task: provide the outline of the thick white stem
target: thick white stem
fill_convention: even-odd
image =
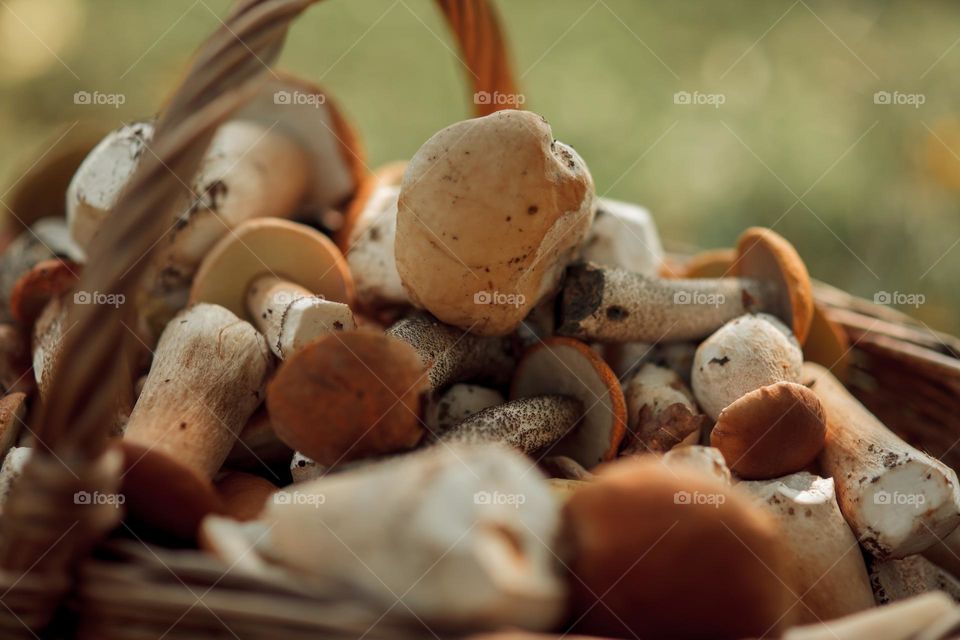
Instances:
[[[905,558],[874,562],[871,567],[870,578],[877,604],[881,605],[903,600],[931,591],[944,591],[955,600],[960,600],[960,582],[946,571],[919,555],[913,555]]]

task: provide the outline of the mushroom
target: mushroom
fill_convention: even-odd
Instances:
[[[701,472],[677,466],[668,468],[653,456],[622,459],[603,468],[595,480],[580,487],[564,505],[564,546],[569,549],[572,631],[578,633],[618,637],[663,638],[735,638],[773,636],[790,621],[787,614],[795,598],[786,573],[790,559],[779,540],[779,533],[771,516],[721,481]]]
[[[482,630],[510,626],[535,630],[552,628],[563,615],[566,594],[553,550],[547,545],[556,537],[559,521],[556,504],[545,481],[524,456],[501,447],[435,447],[382,463],[300,484],[291,492],[278,492],[260,519],[266,529],[262,555],[318,583],[365,594],[370,606],[393,607],[399,593],[412,616],[433,628]],[[464,576],[470,576],[470,589],[451,588],[463,581]]]
[[[581,480],[585,481],[593,478],[594,474],[586,469],[581,464],[569,457],[556,455],[554,456],[547,456],[540,460],[539,464],[542,470],[552,478],[575,480]]]
[[[143,464],[175,469],[183,484],[200,492],[209,490],[210,482],[225,460],[239,432],[263,398],[263,388],[271,368],[270,355],[262,336],[252,327],[225,308],[210,304],[196,304],[182,311],[171,321],[160,337],[149,374],[131,415],[124,434],[125,443],[143,448],[143,454],[130,463],[136,468]],[[149,511],[148,519],[162,519],[162,511],[155,505],[129,500],[127,505],[137,516]]]
[[[830,319],[828,312],[823,305],[816,303],[814,309],[810,332],[803,347],[804,359],[821,365],[828,368],[839,380],[845,381],[849,370],[852,350],[850,340],[842,326]]]
[[[633,204],[602,197],[597,199],[597,208],[594,220],[583,246],[581,256],[584,261],[607,267],[618,268],[648,276],[655,276],[659,271],[663,258],[663,250],[656,226],[648,210]]]
[[[873,562],[870,568],[870,581],[877,604],[882,605],[904,600],[932,591],[944,591],[956,601],[960,601],[960,581],[944,570],[920,555],[912,555],[901,559],[890,559]]]
[[[397,269],[394,248],[397,224],[397,205],[400,189],[400,180],[406,166],[406,162],[396,162],[381,168],[366,180],[348,209],[343,227],[337,237],[338,244],[345,255],[357,288],[357,302],[365,309],[377,311],[387,307],[400,307],[409,305],[409,299],[400,279]]]
[[[12,290],[9,302],[11,315],[22,327],[31,328],[51,298],[61,296],[74,288],[78,281],[81,268],[78,264],[64,259],[56,258],[38,262],[17,280]]]
[[[510,397],[515,399],[547,395],[557,407],[570,402],[563,397],[575,398],[580,404],[575,428],[569,430],[550,450],[550,454],[568,456],[589,469],[601,462],[611,460],[616,454],[626,429],[626,404],[617,378],[603,360],[585,344],[570,338],[552,337],[527,350],[516,368],[511,384]]]
[[[505,400],[502,394],[497,390],[473,384],[454,384],[427,407],[425,421],[432,432],[441,433],[456,424],[485,409],[503,404]]]
[[[452,124],[431,137],[410,160],[401,184],[396,239],[396,265],[402,282],[412,302],[444,322],[480,335],[507,335],[515,330],[532,308],[555,292],[567,263],[576,256],[592,222],[596,204],[592,177],[580,157],[569,147],[555,140],[547,121],[532,112],[505,109],[483,117]]]
[[[700,406],[709,417],[716,420],[723,409],[749,392],[777,382],[799,382],[802,364],[802,350],[790,330],[774,317],[766,314],[742,316],[729,322],[715,332],[697,348],[691,380],[694,394]]]
[[[760,311],[773,313],[790,326],[801,343],[806,339],[812,312],[812,290],[806,268],[793,247],[786,240],[769,229],[751,228],[742,234],[738,243],[737,278],[685,280],[656,278],[619,269],[612,269],[590,264],[574,265],[569,269],[560,302],[558,333],[583,339],[607,342],[670,342],[702,338],[731,320],[746,313]]]
[[[299,452],[294,452],[293,456],[290,461],[290,471],[293,482],[298,483],[321,477],[327,473],[329,467],[319,464],[310,458]]]
[[[699,410],[690,391],[674,371],[651,364],[646,364],[627,381],[624,393],[627,407],[628,429],[627,443],[622,454],[664,453],[675,447],[696,444],[700,441],[701,431],[710,426],[709,421]]]
[[[428,372],[428,377],[431,389],[435,391],[457,382],[468,381],[482,382],[497,385],[507,382],[516,364],[513,343],[507,338],[478,336],[443,324],[424,314],[417,314],[393,324],[385,333],[411,345],[419,355]]]
[[[803,370],[803,380],[819,397],[827,417],[827,441],[818,459],[823,471],[835,479],[840,508],[861,544],[878,559],[899,558],[922,551],[953,531],[960,522],[960,495],[956,473],[938,460],[912,447],[895,435],[849,393],[836,378],[820,365],[805,363]]]
[[[553,444],[569,433],[584,414],[584,406],[580,400],[566,395],[538,395],[515,399],[500,405],[484,409],[468,417],[432,439],[442,443],[487,444],[502,443],[528,454],[532,454]]]
[[[267,407],[277,436],[291,448],[328,467],[370,456],[409,449],[417,445],[424,434],[421,413],[425,394],[428,390],[427,373],[417,352],[406,343],[393,337],[366,330],[354,330],[327,335],[307,345],[284,361],[267,389]]]
[[[2,465],[0,468],[0,510],[1,512],[11,492],[14,485],[18,480],[22,474],[23,470],[33,451],[32,447],[15,447],[10,448],[10,449],[3,458]]]
[[[801,384],[790,382],[778,382],[747,393],[722,410],[710,435],[711,445],[720,450],[733,472],[742,478],[752,480],[772,479],[802,470],[814,461],[823,448],[826,431],[826,420],[822,406],[815,393]]]
[[[694,444],[689,446],[676,447],[666,452],[661,460],[666,467],[675,467],[680,466],[704,472],[713,476],[727,486],[732,483],[731,473],[722,454],[718,449]]]
[[[960,619],[960,613],[955,602],[942,592],[932,592],[900,602],[817,624],[802,626],[789,629],[783,636],[783,640],[945,640],[949,637],[956,637],[949,632],[957,630]]]
[[[0,400],[0,459],[4,458],[7,454],[17,443],[21,432],[21,427],[26,425],[25,421],[27,413],[27,395],[22,392],[14,392],[3,396]]]
[[[355,190],[362,163],[353,134],[333,104],[318,87],[289,75],[269,79],[236,116],[217,130],[191,186],[193,193],[188,201],[171,205],[171,231],[158,248],[155,286],[162,290],[186,287],[199,262],[213,244],[238,224],[253,218],[267,216],[288,217],[305,207],[320,213],[346,199]],[[67,192],[67,216],[74,239],[85,249],[114,205],[152,142],[154,127],[149,121],[124,126],[106,137],[81,164]]]
[[[67,319],[67,306],[62,296],[57,296],[48,301],[33,325],[31,344],[31,356],[34,379],[41,399],[46,398],[58,357],[62,347],[63,339],[66,329],[64,325]]]
[[[31,373],[31,355],[28,338],[20,328],[12,324],[0,324],[0,390],[4,393],[23,392],[28,394],[32,392],[35,379]]]
[[[229,471],[216,481],[215,486],[223,505],[223,513],[236,520],[245,521],[256,519],[264,509],[267,502],[274,494],[279,489],[263,477],[249,473],[234,471]]]
[[[353,282],[342,255],[332,241],[312,227],[275,218],[259,218],[240,225],[216,244],[208,253],[197,271],[190,293],[190,303],[205,302],[217,304],[250,321],[263,332],[273,353],[282,359],[311,341],[330,332],[353,329],[356,325],[348,306],[353,296]]]
[[[704,251],[694,255],[683,265],[682,277],[686,279],[719,278],[725,277],[734,272],[737,258],[737,250],[730,248],[718,248]]]
[[[749,492],[779,524],[779,542],[792,558],[786,570],[800,597],[794,612],[798,624],[834,619],[874,607],[874,599],[863,558],[854,535],[845,521],[837,504],[833,479],[802,472],[771,480],[741,482],[738,487]]]
[[[225,462],[225,466],[231,469],[249,471],[261,471],[265,468],[272,468],[280,466],[286,466],[294,452],[277,437],[265,407],[261,406],[253,415],[242,429]]]

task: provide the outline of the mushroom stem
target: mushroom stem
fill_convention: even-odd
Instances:
[[[264,397],[263,390],[270,367],[270,357],[262,336],[250,325],[222,307],[199,303],[183,311],[170,322],[160,338],[146,382],[129,420],[124,436],[126,440],[159,450],[206,478],[212,478],[224,462],[239,432]]]
[[[569,267],[559,307],[558,333],[587,340],[609,342],[661,342],[691,340],[705,337],[729,321],[746,313],[762,309],[759,283],[750,279],[732,278],[690,280],[661,279],[619,269],[606,268],[593,264],[579,264]]]
[[[511,342],[508,338],[477,336],[444,324],[426,315],[419,314],[399,321],[389,328],[386,333],[408,343],[414,348],[429,371],[428,378],[432,390],[439,390],[453,383],[463,381],[484,381],[495,385],[507,382],[516,364],[516,360]]]
[[[796,610],[798,623],[808,623],[840,617],[874,607],[874,599],[863,558],[852,532],[844,520],[836,501],[834,480],[801,472],[773,480],[741,482],[738,486],[750,492],[777,521],[781,532],[781,542],[789,551],[793,559],[788,567],[801,600]]]
[[[960,521],[960,495],[956,473],[941,462],[914,448],[895,435],[849,393],[827,369],[812,363],[804,363],[803,380],[820,398],[827,417],[827,439],[819,460],[824,472],[834,478],[841,510],[862,545],[877,558],[901,557],[922,551],[953,530]]]
[[[904,558],[874,562],[870,571],[870,579],[877,604],[882,605],[907,599],[930,591],[941,590],[946,592],[955,600],[960,600],[960,582],[946,571],[918,554]]]
[[[271,275],[264,275],[253,281],[247,291],[246,305],[256,327],[263,333],[272,352],[281,359],[313,340],[334,331],[356,329],[356,323],[347,304],[330,301],[312,293],[306,288],[293,282]]]
[[[561,395],[542,395],[521,398],[479,411],[438,436],[437,441],[446,443],[483,444],[502,443],[528,454],[538,451],[556,442],[574,428],[583,412],[582,402],[574,398]]]
[[[956,604],[943,592],[932,592],[899,603],[877,608],[823,623],[792,628],[783,635],[783,640],[910,640],[922,638],[929,640],[941,640],[960,621]],[[948,628],[941,628],[941,624],[950,622],[954,624]]]
[[[701,471],[714,477],[727,485],[732,484],[731,473],[721,452],[717,448],[695,444],[690,446],[676,447],[665,453],[662,458],[664,465],[675,468],[682,467]]]

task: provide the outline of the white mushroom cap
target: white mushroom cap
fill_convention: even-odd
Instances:
[[[656,226],[648,210],[640,206],[607,198],[599,198],[593,224],[584,244],[581,256],[584,261],[596,263],[608,267],[619,268],[649,276],[657,276],[663,260],[663,249]]]
[[[294,483],[299,483],[315,479],[321,477],[326,474],[328,467],[320,464],[302,453],[295,451],[290,463],[290,469],[292,478]]]
[[[428,427],[435,433],[439,433],[448,429],[454,425],[486,408],[498,406],[505,402],[504,396],[497,390],[478,385],[460,383],[453,385],[438,398],[432,401],[427,408],[425,418]]]
[[[743,315],[726,324],[704,341],[697,350],[692,375],[692,387],[698,403],[707,415],[715,420],[725,407],[749,392],[780,381],[800,382],[803,359],[802,350],[790,331],[779,319],[767,314]]]
[[[389,305],[409,305],[409,299],[403,286],[397,269],[394,249],[397,224],[397,206],[400,190],[399,185],[379,184],[374,189],[358,217],[351,233],[347,240],[349,247],[346,257],[356,284],[358,302],[365,307],[374,309]]]
[[[396,259],[399,275],[413,303],[426,309],[440,320],[481,335],[504,335],[513,332],[532,308],[556,290],[567,263],[578,254],[595,212],[594,182],[583,160],[570,148],[554,140],[550,127],[542,117],[526,111],[505,110],[480,118],[459,122],[438,132],[420,148],[409,163],[401,184],[396,241]]]

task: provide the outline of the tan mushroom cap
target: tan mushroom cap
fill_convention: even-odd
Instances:
[[[823,447],[826,434],[825,414],[817,395],[803,385],[791,382],[779,382],[748,393],[721,411],[711,435],[711,445],[722,452],[731,470],[742,478],[752,480],[771,479],[802,470],[815,459]]]
[[[564,508],[565,542],[571,550],[571,616],[576,622],[573,632],[628,638],[692,638],[733,639],[774,635],[789,623],[788,611],[795,602],[782,575],[789,559],[778,539],[779,532],[773,519],[747,497],[701,471],[678,466],[669,468],[652,456],[622,459],[603,467],[593,482],[585,483],[569,498]]]
[[[570,457],[588,469],[615,456],[626,430],[626,403],[617,377],[600,356],[584,343],[568,337],[551,337],[529,349],[518,364],[511,383],[510,399],[541,395],[565,395],[578,399],[586,410],[574,429],[551,448],[551,454]]]
[[[851,358],[851,345],[850,340],[843,328],[838,324],[830,319],[825,309],[821,304],[815,303],[810,330],[806,342],[803,346],[804,359],[827,367],[841,381],[846,380]]]
[[[407,161],[394,161],[379,168],[371,174],[365,177],[346,211],[342,226],[335,235],[335,241],[345,255],[350,247],[350,239],[361,216],[371,197],[380,186],[399,186],[407,165]]]
[[[234,118],[261,122],[267,127],[284,133],[301,143],[311,160],[312,192],[307,194],[306,202],[322,210],[352,196],[367,173],[363,152],[357,135],[329,95],[320,87],[304,79],[282,73],[270,77],[254,97]]]
[[[19,278],[14,285],[9,303],[11,314],[15,320],[25,327],[31,327],[50,299],[61,295],[75,286],[79,279],[81,266],[69,260],[55,258],[39,262]]]
[[[332,301],[352,304],[355,288],[346,261],[336,245],[323,234],[309,226],[275,218],[257,218],[241,224],[217,243],[205,258],[195,276],[190,294],[190,303],[207,302],[225,307],[240,317],[249,319],[246,303],[246,295],[249,287],[259,275],[274,275],[286,279]]]
[[[244,521],[255,519],[263,509],[267,501],[278,489],[273,483],[258,475],[237,471],[230,471],[215,482],[216,490],[223,503],[225,514],[234,519]]]
[[[283,362],[267,389],[267,407],[277,436],[290,447],[321,464],[329,466],[363,458],[413,448],[421,439],[425,432],[420,419],[424,398],[429,389],[427,372],[417,352],[405,342],[383,334],[361,329],[331,334],[310,343]]]
[[[224,512],[224,506],[211,481],[166,453],[125,439],[120,439],[116,446],[120,446],[124,457],[124,468],[120,492],[124,495],[125,517],[130,527],[139,535],[152,541],[181,543],[195,540],[201,521],[209,514]]]
[[[554,139],[550,126],[541,116],[527,111],[507,110],[453,124],[432,136],[411,158],[401,184],[395,245],[397,270],[411,301],[444,322],[480,335],[506,335],[514,331],[533,308],[557,289],[566,266],[576,255],[589,230],[596,208],[595,188],[589,170],[573,149]]]
[[[763,292],[776,294],[773,307],[766,310],[776,315],[791,328],[799,343],[803,345],[809,332],[813,313],[813,293],[808,272],[805,265],[794,247],[784,238],[770,229],[759,227],[751,227],[742,233],[737,244],[737,258],[735,266],[740,277],[757,280],[772,285]]]

